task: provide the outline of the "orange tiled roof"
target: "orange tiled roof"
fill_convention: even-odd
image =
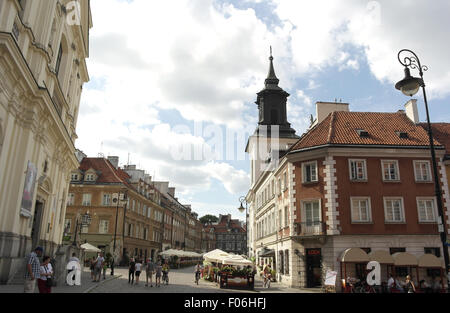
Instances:
[[[429,146],[428,133],[419,125],[415,125],[403,112],[391,113],[361,112],[333,112],[323,121],[308,132],[293,146],[292,151],[315,147],[323,145],[367,145],[400,146]],[[359,128],[369,133],[369,138],[361,138],[357,131]],[[403,139],[395,132],[404,132],[408,133],[408,138]],[[435,140],[436,146],[442,146],[440,143]]]
[[[432,123],[432,127],[433,137],[443,145],[445,145],[447,158],[450,158],[450,123]],[[426,123],[421,123],[420,125],[427,131],[428,127]]]
[[[128,174],[120,169],[116,170],[112,164],[111,164],[109,160],[102,158],[84,158],[81,163],[79,169],[85,172],[91,168],[97,171],[98,176],[97,183],[123,183],[128,185],[127,180],[131,178]]]

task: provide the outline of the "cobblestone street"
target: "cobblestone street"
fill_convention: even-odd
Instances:
[[[262,286],[262,281],[258,279],[255,280],[255,291],[227,289],[221,289],[215,284],[201,279],[198,286],[194,282],[194,267],[187,268],[176,270],[171,270],[169,273],[169,285],[161,285],[161,287],[155,287],[154,283],[152,288],[151,286],[145,287],[145,271],[141,275],[139,285],[130,285],[128,282],[128,269],[115,269],[116,275],[122,275],[121,277],[104,283],[95,288],[90,291],[92,293],[249,293],[247,292],[256,293],[296,293],[315,292],[310,290],[304,290],[288,288],[284,287],[277,283],[273,283],[270,289],[264,289]]]

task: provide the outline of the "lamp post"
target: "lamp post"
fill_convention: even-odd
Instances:
[[[82,215],[82,219],[80,223],[79,220],[79,216],[77,213],[76,222],[76,228],[74,234],[74,240],[72,244],[72,245],[76,247],[77,245],[77,241],[78,225],[80,225],[80,238],[81,236],[81,227],[84,226],[89,226],[91,223],[91,219],[92,219],[88,211],[86,214]]]
[[[119,204],[121,200],[120,197],[121,193],[123,196],[123,201],[126,201],[127,197],[127,189],[126,191],[122,193],[120,191],[117,195],[117,198],[114,198],[113,201],[114,202],[116,203],[116,210],[115,227],[113,245],[113,257],[111,263],[111,276],[114,276],[114,266],[116,254],[116,240],[117,230],[118,218],[118,214]]]
[[[448,290],[450,290],[450,283],[449,279],[450,275],[449,258],[448,250],[446,242],[447,238],[445,230],[445,222],[442,199],[442,195],[439,180],[439,175],[437,165],[432,131],[428,107],[427,98],[423,76],[423,72],[428,70],[428,66],[422,66],[418,57],[414,52],[408,49],[403,49],[398,54],[398,60],[405,68],[405,78],[396,84],[396,89],[400,90],[404,94],[411,97],[415,95],[419,90],[422,87],[426,111],[427,116],[428,132],[429,137],[433,168],[433,172],[435,188],[435,193],[440,221],[437,222],[442,243],[447,279]],[[421,78],[418,78],[411,76],[410,69],[418,69]],[[402,59],[401,55],[406,53],[410,55]]]
[[[239,208],[237,209],[242,213],[244,213],[245,210],[246,218],[246,234],[245,232],[246,241],[245,239],[246,245],[245,250],[247,257],[248,255],[248,212],[247,214],[248,208],[248,203],[245,196],[241,197],[240,196],[239,200],[241,204]],[[243,204],[245,203],[245,209],[243,205]]]

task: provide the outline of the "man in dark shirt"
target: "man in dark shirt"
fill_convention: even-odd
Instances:
[[[129,284],[130,282],[133,286],[135,274],[135,264],[136,264],[134,259],[133,257],[130,261],[129,266]]]

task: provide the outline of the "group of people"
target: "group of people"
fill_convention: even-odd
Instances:
[[[52,279],[54,271],[50,262],[51,258],[48,256],[43,256],[43,262],[41,263],[39,259],[42,255],[43,251],[43,247],[37,247],[29,256],[27,259],[27,263],[25,275],[24,293],[34,293],[37,284],[40,293],[51,293],[51,288],[53,283]]]
[[[94,256],[90,261],[91,278],[93,282],[100,282],[103,271],[103,279],[106,279],[106,270],[108,267],[108,265],[104,257],[103,258],[103,253],[99,253],[97,257]]]
[[[401,281],[398,277],[394,277],[392,273],[389,276],[387,287],[388,287],[388,292],[411,293],[417,293],[417,287],[412,280],[410,275],[407,275],[405,281]],[[426,282],[424,279],[419,282],[419,289],[425,292],[432,293],[439,293],[442,287],[440,281],[433,277],[431,283]]]
[[[146,275],[146,282],[145,286],[148,287],[150,280],[150,287],[153,287],[153,275],[155,275],[155,287],[161,287],[161,277],[163,278],[163,282],[165,281],[168,285],[168,275],[170,268],[166,260],[163,265],[161,260],[156,263],[154,263],[151,259],[147,259],[145,264],[143,265],[141,260],[137,259],[131,258],[129,265],[129,279],[128,283],[133,285],[136,277],[136,285],[140,284],[139,283],[140,275],[143,268],[145,269]]]

